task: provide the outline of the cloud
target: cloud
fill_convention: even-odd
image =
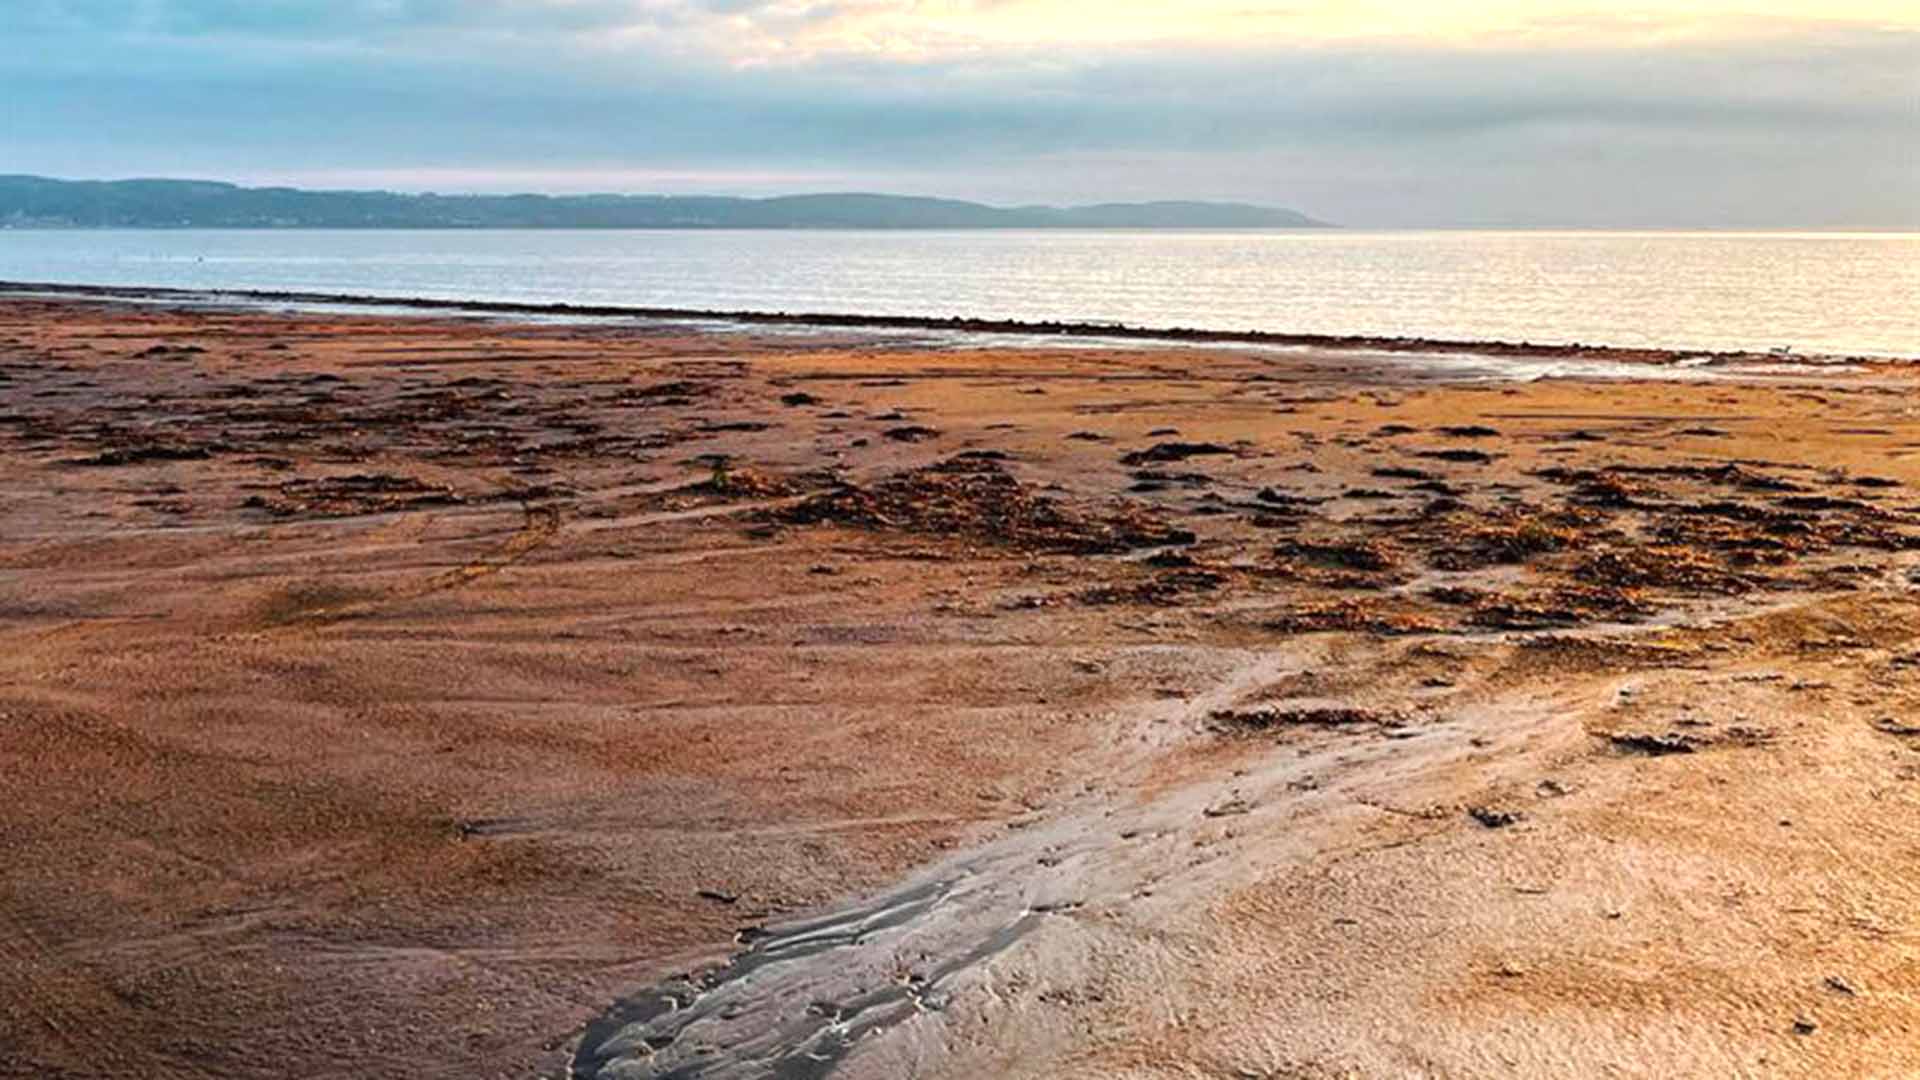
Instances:
[[[1920,28],[1920,15],[1896,0],[1831,0],[1772,5],[1772,16],[1755,17],[1744,0],[1668,0],[1662,5],[1597,14],[1583,4],[1533,0],[1301,0],[1280,4],[1214,0],[1106,0],[1093,12],[1083,0],[10,0],[0,8],[0,27],[11,32],[347,40],[370,46],[403,46],[421,34],[522,36],[603,45],[652,38],[663,32],[692,35],[713,54],[731,60],[866,55],[919,59],[1028,47],[1211,42],[1269,47],[1333,41],[1408,41],[1645,44],[1814,20],[1837,25]]]
[[[1205,36],[1156,41],[1006,42],[982,30],[999,13],[1044,14],[1049,4],[873,0],[279,0],[27,0],[0,13],[0,30],[32,45],[0,51],[0,169],[78,174],[179,173],[366,181],[496,188],[627,182],[665,189],[792,190],[797,187],[887,187],[1018,201],[1174,196],[1252,198],[1360,224],[1920,224],[1920,130],[1912,88],[1920,31],[1876,22],[1716,18],[1646,40],[1587,18],[1528,18],[1520,29],[1480,38]],[[1313,14],[1263,7],[1262,21]]]
[[[636,0],[15,0],[8,14],[0,14],[17,30],[239,36],[254,34],[309,34],[319,32],[374,34],[424,27],[447,29],[495,27],[586,28],[625,25],[655,6]]]

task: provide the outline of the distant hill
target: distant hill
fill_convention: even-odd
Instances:
[[[420,195],[375,191],[313,191],[279,187],[247,188],[221,182],[156,179],[73,181],[18,175],[0,177],[0,227],[303,228],[633,228],[850,229],[1133,228],[1143,229],[1300,228],[1326,226],[1295,211],[1232,203],[1157,202],[1060,208],[1041,206],[1004,208],[957,200],[858,193],[800,195],[758,199],[714,196],[610,195]]]

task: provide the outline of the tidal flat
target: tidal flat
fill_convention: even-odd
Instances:
[[[892,334],[228,309],[9,296],[0,318],[0,1076],[557,1077],[1895,1076],[1920,1074],[1920,376],[1910,364],[1597,366],[1329,349],[1033,346]]]

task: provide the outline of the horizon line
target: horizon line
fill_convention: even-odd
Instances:
[[[1658,233],[1875,234],[1920,234],[1920,223],[1731,223],[1597,224],[1574,221],[1462,221],[1407,224],[1326,221],[1291,205],[1199,196],[1132,198],[1107,197],[1080,201],[994,201],[965,195],[908,193],[870,188],[804,189],[754,194],[719,191],[658,191],[630,190],[559,191],[530,189],[448,190],[402,186],[372,187],[319,187],[185,175],[136,175],[76,177],[30,172],[0,173],[0,180],[33,180],[69,184],[186,183],[218,185],[245,191],[283,191],[322,195],[388,195],[411,198],[472,199],[530,198],[556,200],[606,198],[641,200],[711,199],[758,203],[816,197],[863,197],[957,203],[1005,211],[1038,210],[1072,211],[1108,207],[1148,207],[1158,205],[1187,205],[1299,214],[1313,223],[1308,226],[1205,226],[1161,227],[1153,231],[1282,231],[1293,228],[1385,232],[1449,231]],[[230,226],[166,226],[13,225],[0,220],[0,230],[118,229],[167,231],[193,228],[240,231],[376,228],[429,231],[470,229],[537,230],[563,226],[314,226],[292,225]],[[881,231],[939,231],[947,226],[884,226]],[[1055,226],[1069,231],[1129,228],[1117,226]],[[566,226],[570,228],[650,228],[646,226]],[[1016,229],[1020,226],[971,226],[975,228]],[[794,226],[797,231],[832,227]],[[851,226],[868,232],[876,227]]]

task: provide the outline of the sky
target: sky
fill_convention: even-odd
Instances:
[[[1645,6],[1551,0],[1190,0],[1184,3],[1071,0],[0,0],[0,170],[70,177],[184,176],[315,187],[453,191],[777,193],[858,190],[941,195],[1008,204],[1180,198],[1249,200],[1359,227],[1920,228],[1920,0],[1671,1]]]

